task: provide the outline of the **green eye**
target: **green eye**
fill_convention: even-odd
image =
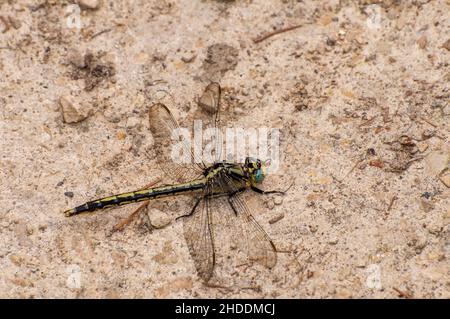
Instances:
[[[255,175],[255,179],[257,183],[261,183],[263,181],[264,177],[262,170],[263,169],[258,169],[257,171],[256,169]]]

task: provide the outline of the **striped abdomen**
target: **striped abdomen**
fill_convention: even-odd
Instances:
[[[91,201],[79,206],[64,212],[67,217],[75,215],[84,212],[89,212],[110,207],[123,205],[136,202],[144,201],[156,198],[166,197],[189,192],[201,190],[205,185],[206,181],[202,179],[188,183],[169,186],[164,186],[147,189],[126,193],[120,194]]]

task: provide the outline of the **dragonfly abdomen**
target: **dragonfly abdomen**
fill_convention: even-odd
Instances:
[[[202,190],[205,184],[205,180],[198,180],[189,183],[167,186],[158,187],[120,194],[107,197],[91,201],[64,212],[67,217],[79,214],[85,212],[90,212],[101,209],[117,206],[164,197],[176,195],[178,194]]]

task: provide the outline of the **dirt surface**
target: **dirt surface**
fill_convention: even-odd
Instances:
[[[231,1],[195,0],[83,1],[79,16],[74,1],[39,0],[0,1],[0,268],[0,297],[162,298],[187,297],[388,298],[450,298],[449,160],[450,2],[445,0],[387,1],[299,1],[255,0]],[[210,80],[220,81],[223,89],[224,121],[240,126],[280,128],[282,167],[264,182],[265,189],[279,189],[296,182],[283,198],[253,196],[248,200],[256,217],[279,249],[277,265],[272,269],[221,259],[215,274],[221,287],[206,287],[199,279],[182,234],[183,224],[173,219],[191,205],[182,200],[155,202],[147,211],[120,232],[112,232],[114,226],[136,208],[132,205],[84,216],[64,218],[64,210],[102,196],[140,188],[162,176],[155,160],[145,155],[152,147],[147,111],[157,91],[164,89],[173,94],[173,111],[183,124],[191,123],[197,107],[196,99]],[[164,228],[151,229],[145,216]],[[272,32],[295,26],[300,27],[266,37]]]

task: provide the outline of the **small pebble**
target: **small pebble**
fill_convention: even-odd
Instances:
[[[283,197],[281,196],[275,196],[273,199],[275,205],[281,205],[283,202]]]
[[[184,56],[180,59],[185,63],[190,63],[194,61],[196,57],[196,56],[194,53],[193,55],[188,56]]]
[[[438,101],[434,100],[431,104],[430,107],[433,109],[440,109],[442,108],[442,104]]]
[[[423,139],[427,139],[432,137],[435,136],[436,133],[435,130],[427,129],[422,132],[422,137]]]
[[[153,226],[156,228],[162,228],[168,225],[172,222],[172,219],[166,214],[165,213],[155,209],[151,211],[151,215],[150,217],[152,226]]]
[[[89,9],[93,10],[98,9],[100,5],[100,1],[98,0],[79,0],[78,2],[79,6],[83,9]]]
[[[425,161],[427,170],[430,175],[438,175],[447,167],[449,159],[448,157],[449,157],[447,153],[440,151],[436,151],[431,153],[425,158]]]
[[[442,252],[438,250],[434,250],[434,251],[429,252],[427,256],[428,260],[433,261],[441,261],[445,259],[445,254]]]
[[[68,62],[77,67],[78,68],[85,68],[86,66],[86,61],[85,56],[82,55],[78,50],[74,49],[75,50],[71,50],[68,55]]]
[[[275,207],[275,204],[273,200],[271,199],[270,199],[266,201],[266,207],[271,210]]]
[[[448,188],[450,188],[450,170],[447,170],[447,171],[440,175],[439,178],[444,185]]]
[[[74,193],[70,191],[66,191],[68,192],[64,192],[64,194],[66,197],[73,198],[74,197]]]
[[[128,117],[126,124],[126,126],[130,128],[135,127],[141,123],[141,119],[140,118],[131,116],[132,117]]]
[[[273,224],[279,221],[284,218],[284,214],[279,214],[281,215],[278,215],[269,220],[269,224]]]
[[[450,38],[441,46],[444,48],[449,51],[450,51]]]
[[[331,137],[337,140],[341,139],[341,135],[337,133],[333,133],[335,134],[330,134],[330,138]]]
[[[420,201],[420,206],[422,210],[426,213],[427,213],[433,210],[435,206],[434,207],[434,203],[430,200],[424,199],[426,198],[421,198]]]
[[[234,112],[236,115],[243,115],[245,112],[242,108],[238,107],[235,107]]]
[[[428,43],[427,37],[424,35],[422,36],[417,40],[417,45],[418,43],[419,48],[424,49],[425,49]]]
[[[118,140],[124,140],[126,138],[126,134],[123,130],[119,130],[121,131],[118,131],[116,135]]]
[[[84,120],[88,117],[88,111],[84,105],[75,101],[74,97],[68,95],[64,96],[61,96],[59,102],[62,111],[63,119],[65,123],[75,123],[80,122]]]
[[[417,144],[418,149],[420,153],[421,153],[425,152],[428,148],[428,144],[425,142],[421,142]]]
[[[369,165],[375,167],[379,168],[383,168],[384,166],[384,162],[379,159],[375,159],[370,161],[369,160]]]
[[[34,231],[33,227],[28,225],[27,227],[26,225],[26,232],[28,236],[31,236],[34,232]]]
[[[334,46],[336,43],[336,39],[332,38],[327,38],[326,43],[328,46]]]
[[[316,225],[309,225],[310,232],[312,233],[316,233],[318,229],[318,226]]]
[[[367,154],[371,156],[375,156],[376,154],[376,152],[374,148],[371,148],[367,149]]]
[[[337,244],[339,240],[336,236],[333,236],[328,240],[328,244],[332,245],[336,245]]]
[[[18,29],[22,26],[22,22],[21,24],[20,20],[13,18],[15,17],[9,16],[8,18],[10,23],[14,29]]]
[[[428,199],[432,198],[433,196],[433,194],[429,192],[423,192],[425,193],[421,194],[421,197]]]
[[[11,254],[9,257],[10,261],[17,266],[21,267],[24,261],[22,257],[15,254]]]
[[[339,288],[336,292],[336,297],[340,299],[351,299],[353,296],[353,291],[345,288]]]

